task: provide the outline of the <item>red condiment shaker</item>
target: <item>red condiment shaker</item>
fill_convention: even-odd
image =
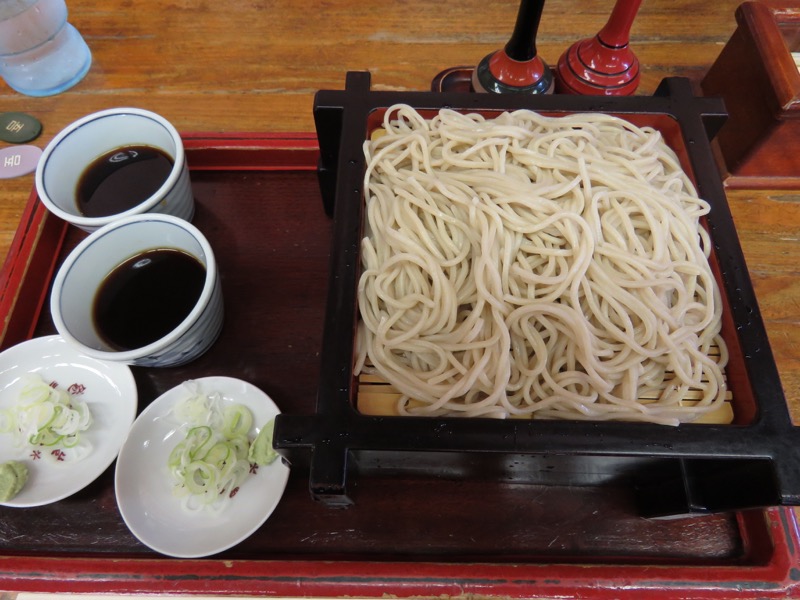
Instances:
[[[640,77],[639,62],[629,45],[631,28],[642,0],[617,0],[607,23],[596,36],[579,41],[570,46],[559,59],[556,70],[556,89],[557,93],[592,95],[632,95],[638,86]]]

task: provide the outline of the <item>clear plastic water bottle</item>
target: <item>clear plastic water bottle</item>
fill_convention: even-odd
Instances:
[[[31,96],[47,96],[57,94],[71,87],[80,81],[89,70],[92,58],[90,50],[81,35],[67,20],[67,8],[64,0],[0,0],[0,76],[16,91]]]

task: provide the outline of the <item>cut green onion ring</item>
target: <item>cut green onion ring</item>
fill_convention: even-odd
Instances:
[[[249,433],[253,425],[253,416],[249,408],[242,404],[225,402],[218,393],[204,395],[195,387],[193,382],[185,382],[191,394],[176,404],[171,413],[186,429],[185,437],[172,450],[166,462],[171,476],[174,494],[181,499],[184,508],[191,511],[209,508],[220,511],[234,495],[252,469],[248,456],[250,445]]]

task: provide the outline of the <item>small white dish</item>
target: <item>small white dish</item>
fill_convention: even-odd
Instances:
[[[136,385],[130,369],[127,365],[99,360],[83,354],[58,335],[30,339],[0,353],[0,409],[9,409],[17,402],[23,375],[38,374],[48,383],[55,382],[65,390],[74,384],[83,386],[81,397],[87,404],[93,417],[93,423],[84,435],[94,448],[89,455],[75,462],[59,462],[40,455],[36,459],[30,447],[17,447],[12,433],[0,433],[0,461],[17,460],[25,463],[29,471],[29,479],[18,495],[1,505],[16,507],[30,507],[48,504],[65,498],[83,489],[103,473],[116,458],[125,437],[136,416],[138,398]]]
[[[174,496],[167,466],[168,455],[183,438],[182,428],[169,413],[176,403],[187,396],[187,389],[182,384],[166,392],[151,403],[136,420],[120,452],[116,467],[115,480],[117,503],[122,516],[129,529],[142,543],[161,554],[181,558],[197,558],[216,554],[237,545],[257,530],[273,512],[282,496],[288,480],[289,468],[280,458],[269,465],[260,467],[244,481],[235,497],[219,512],[188,512],[182,508],[180,499]],[[254,438],[263,426],[280,411],[267,394],[247,382],[234,378],[217,376],[195,379],[201,392],[207,394],[218,392],[226,402],[243,404],[252,411],[254,422],[250,437]]]

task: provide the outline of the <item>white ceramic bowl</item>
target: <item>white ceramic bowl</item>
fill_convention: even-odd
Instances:
[[[91,114],[76,121],[57,134],[47,146],[37,166],[35,180],[38,196],[50,212],[84,230],[93,231],[122,217],[150,212],[168,214],[191,221],[194,211],[194,202],[184,150],[180,136],[174,126],[158,114],[135,108],[115,108]],[[146,145],[160,149],[173,159],[174,165],[168,177],[153,195],[127,211],[103,217],[89,217],[81,214],[77,205],[76,190],[80,177],[95,159],[112,150],[132,145]]]
[[[116,361],[134,365],[162,367],[184,364],[198,357],[212,345],[221,331],[223,319],[223,304],[219,273],[213,251],[207,240],[198,229],[183,219],[167,215],[146,214],[125,217],[90,234],[69,254],[56,275],[51,293],[50,305],[53,321],[60,335],[89,356],[102,360]],[[126,260],[147,250],[169,248],[181,250],[193,256],[206,267],[206,278],[198,301],[188,315],[177,327],[157,341],[136,349],[120,351],[110,346],[97,331],[92,313],[96,294],[105,277]]]

